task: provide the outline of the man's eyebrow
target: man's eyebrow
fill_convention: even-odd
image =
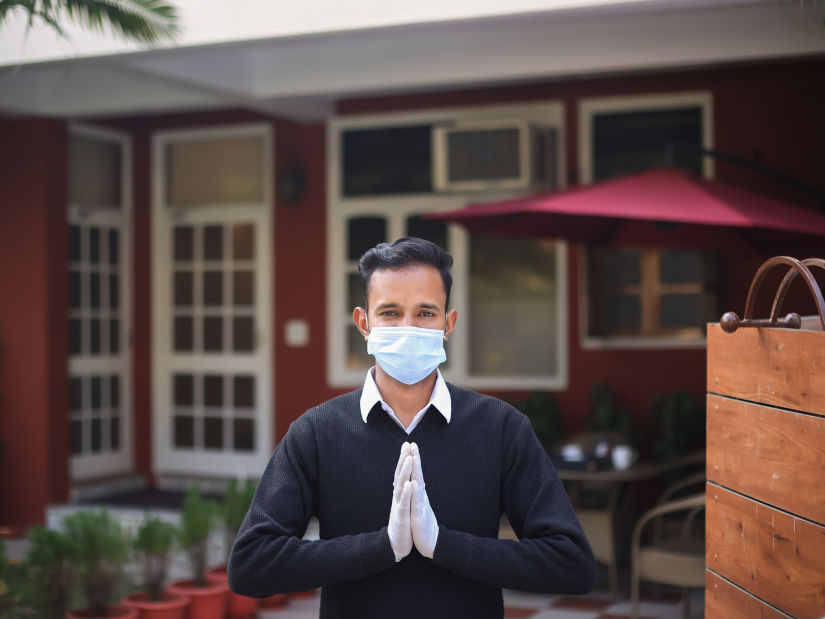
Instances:
[[[395,308],[399,307],[397,303],[389,302],[387,303],[383,303],[375,307],[377,308],[374,309],[378,310],[391,308]]]
[[[438,305],[426,303],[421,303],[420,305],[419,303],[419,308],[425,309],[429,309],[438,310],[441,308]]]

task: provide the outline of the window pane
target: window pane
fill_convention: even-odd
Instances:
[[[69,346],[71,355],[78,355],[82,354],[82,327],[83,321],[79,319],[70,319],[70,339]]]
[[[425,220],[418,216],[412,216],[407,219],[407,236],[422,238],[431,241],[446,250],[448,241],[448,232],[446,222],[433,220]]]
[[[118,409],[120,405],[120,380],[118,375],[110,375],[110,407],[114,410]]]
[[[449,180],[454,182],[518,178],[521,172],[519,151],[520,135],[518,128],[504,128],[500,129],[465,130],[447,133],[448,150],[447,175]]]
[[[78,262],[82,260],[81,237],[81,227],[76,225],[69,226],[69,259],[73,262]]]
[[[233,419],[233,448],[237,451],[254,451],[254,424],[252,419]]]
[[[608,332],[624,332],[637,333],[641,332],[641,300],[639,295],[617,294],[609,294],[604,296],[604,304],[602,309],[605,328]]]
[[[233,302],[235,306],[251,306],[254,302],[254,280],[252,271],[235,271],[233,274]]]
[[[222,138],[176,142],[166,146],[165,157],[167,171],[166,204],[173,206],[189,206],[257,202],[262,202],[264,188],[263,141],[260,136],[235,138]]]
[[[174,443],[175,447],[190,448],[194,446],[194,419],[190,416],[175,415],[174,420]]]
[[[347,355],[347,367],[354,369],[363,368],[365,371],[374,365],[374,358],[367,354],[367,346],[363,336],[354,325],[349,325],[347,342],[348,346]]]
[[[89,276],[90,294],[90,298],[89,302],[92,309],[100,309],[101,298],[100,275],[99,273],[90,273]]]
[[[204,406],[211,407],[223,407],[224,402],[223,389],[223,376],[219,375],[205,375],[203,379],[203,400]]]
[[[119,308],[119,275],[110,272],[109,277],[109,305],[110,309],[115,310]]]
[[[193,303],[194,293],[194,280],[193,273],[189,271],[176,271],[174,274],[174,289],[173,293],[175,306],[180,307],[191,307]]]
[[[223,273],[220,271],[206,271],[203,275],[203,303],[207,306],[219,306],[223,304]]]
[[[102,389],[101,378],[98,376],[93,376],[90,381],[91,391],[91,401],[90,408],[94,411],[100,411],[102,400]]]
[[[93,227],[89,229],[89,254],[88,258],[90,263],[96,264],[100,262],[100,229]]]
[[[702,268],[703,262],[701,253],[693,251],[662,251],[660,254],[660,281],[663,283],[697,283],[701,281],[702,277]]]
[[[119,144],[90,137],[72,135],[69,139],[68,165],[69,169],[69,199],[71,204],[86,206],[110,206],[119,207],[121,203],[121,150]]]
[[[372,129],[355,129],[342,132],[343,194],[349,196],[428,192],[432,191],[431,164],[431,126],[419,126]]]
[[[71,377],[70,382],[70,408],[72,412],[81,412],[83,407],[82,390],[82,378],[78,377]]]
[[[192,317],[188,316],[176,316],[174,319],[174,351],[185,352],[193,350],[193,344],[194,322]]]
[[[207,351],[217,352],[223,350],[223,319],[220,317],[204,317],[203,322],[203,349]]]
[[[175,374],[173,379],[174,389],[174,398],[173,402],[175,406],[192,406],[194,403],[194,377],[189,374]]]
[[[347,225],[347,248],[348,261],[358,261],[365,252],[376,245],[386,240],[386,219],[381,217],[356,217],[348,220]]]
[[[76,271],[70,271],[69,292],[69,309],[79,309],[82,303],[81,274]]]
[[[600,260],[596,258],[601,266],[602,274],[600,278],[605,288],[609,289],[624,286],[641,284],[641,252],[636,250],[607,250],[600,254]]]
[[[89,321],[90,335],[90,354],[97,355],[101,354],[101,321],[98,319],[92,319]]]
[[[556,282],[556,257],[555,244],[548,240],[530,240],[473,236],[470,240],[470,306],[473,310],[470,320],[470,372],[474,375],[554,375],[557,370],[556,353],[559,335],[556,329],[558,306],[558,294]]]
[[[81,421],[77,420],[70,422],[70,450],[72,455],[82,454],[83,449],[83,425]]]
[[[701,314],[701,302],[702,298],[700,294],[665,294],[660,297],[661,306],[660,325],[662,329],[670,329],[693,328],[701,326],[703,322]]]
[[[120,448],[120,419],[117,417],[112,417],[110,420],[110,446],[111,450],[115,451]]]
[[[694,150],[676,150],[673,163],[677,166],[691,171],[697,175],[701,175],[701,156],[698,149],[702,146],[702,128],[701,107],[687,107],[685,108],[647,111],[597,114],[593,119],[593,140],[594,180],[601,180],[623,176],[666,164],[666,146],[673,143],[685,144]]]
[[[204,260],[222,260],[223,256],[223,228],[220,226],[206,226],[203,230],[203,256]]]
[[[102,419],[91,419],[91,450],[94,454],[100,452],[102,447]]]
[[[223,419],[219,417],[206,417],[204,420],[204,447],[208,449],[221,449],[223,446]]]
[[[251,260],[255,258],[254,235],[254,226],[250,224],[242,224],[233,226],[232,232],[233,236],[233,258],[236,260]]]
[[[108,241],[108,247],[109,261],[110,265],[117,265],[119,261],[119,231],[116,229],[110,229],[108,233],[109,240]]]
[[[120,339],[119,334],[120,325],[118,319],[109,319],[109,352],[114,355],[119,353],[120,347]]]
[[[366,304],[363,294],[360,273],[347,273],[348,303],[347,309],[351,310],[356,307],[362,307]]]
[[[247,376],[239,375],[234,377],[234,383],[233,390],[234,394],[233,401],[234,408],[255,408],[255,403],[254,390],[255,376]]]
[[[173,249],[174,261],[191,261],[194,256],[194,231],[192,227],[179,226],[174,228]]]
[[[233,347],[235,352],[253,352],[254,327],[254,319],[251,317],[234,317],[232,322],[233,324]]]

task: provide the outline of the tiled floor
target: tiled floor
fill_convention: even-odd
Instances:
[[[630,602],[625,598],[602,593],[595,593],[585,596],[559,596],[532,594],[513,591],[504,591],[505,619],[623,619],[630,616]],[[317,593],[311,597],[294,598],[290,600],[285,608],[278,610],[261,610],[258,614],[259,619],[317,619],[320,597]],[[683,619],[683,605],[679,595],[668,595],[658,599],[642,599],[640,616],[646,619]],[[703,615],[704,597],[701,591],[692,593],[691,604],[691,614],[699,618]]]

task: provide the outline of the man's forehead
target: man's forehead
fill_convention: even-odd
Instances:
[[[420,293],[424,297],[434,294],[435,298],[427,299],[416,299],[417,303],[432,305],[436,304],[443,305],[446,300],[446,293],[441,275],[437,269],[431,265],[413,264],[396,269],[390,268],[379,268],[373,272],[368,283],[367,293],[369,301],[376,301],[375,296],[382,297],[381,303],[393,303],[392,297],[398,294]]]

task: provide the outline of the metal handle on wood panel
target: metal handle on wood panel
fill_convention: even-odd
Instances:
[[[789,313],[783,318],[778,318],[778,313],[790,286],[797,275],[801,275],[804,279],[815,300],[822,327],[825,331],[825,300],[816,281],[808,267],[816,267],[825,269],[825,259],[819,258],[809,258],[801,261],[787,256],[778,256],[768,260],[762,264],[753,279],[747,297],[744,318],[740,319],[738,315],[733,312],[728,312],[723,315],[720,322],[722,329],[730,334],[740,327],[778,327],[799,329],[801,325],[801,317],[795,313]],[[780,284],[774,298],[769,319],[756,319],[752,317],[758,293],[767,272],[779,265],[785,265],[790,267]]]

